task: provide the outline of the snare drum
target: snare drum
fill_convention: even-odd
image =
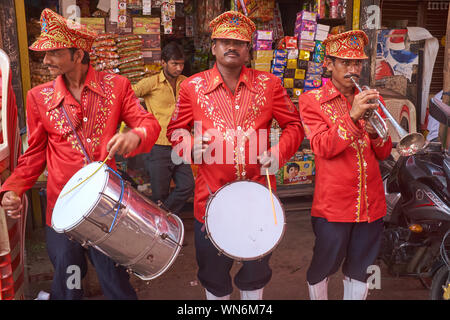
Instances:
[[[275,249],[281,240],[285,230],[285,215],[282,205],[277,196],[273,195],[275,213],[274,217],[269,189],[258,182],[247,181],[236,181],[225,185],[209,198],[206,209],[205,222],[208,237],[217,249],[225,255],[235,260],[256,260],[268,254]]]
[[[104,164],[96,173],[95,171],[103,164],[99,162],[93,162],[78,171],[65,185],[55,205],[52,216],[52,226],[55,231],[66,234],[69,238],[75,240],[85,246],[91,246],[102,252],[117,263],[124,266],[143,280],[150,280],[156,278],[169,268],[177,256],[183,243],[184,229],[181,218],[167,212],[137,192],[116,172]]]

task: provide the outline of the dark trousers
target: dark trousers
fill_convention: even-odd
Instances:
[[[312,217],[312,224],[314,233],[316,237],[313,253],[313,257],[307,273],[307,280],[309,284],[313,285],[319,282],[338,271],[343,261],[342,271],[346,276],[359,281],[366,282],[368,277],[367,268],[373,264],[379,252],[381,241],[381,237],[383,230],[383,218],[370,223],[365,222],[355,223],[328,222],[325,218]]]
[[[207,237],[207,233],[203,224],[196,220],[194,221],[196,257],[198,266],[198,278],[204,288],[217,297],[222,297],[231,294],[233,288],[230,273],[234,260],[220,253]],[[240,290],[247,291],[257,290],[264,287],[270,280],[272,275],[272,271],[269,265],[270,253],[259,260],[247,261],[242,261],[242,266],[234,278],[234,283]]]
[[[147,169],[150,176],[150,181],[152,192],[152,201],[156,203],[158,200],[162,201],[165,207],[175,214],[179,214],[185,203],[192,194],[195,186],[192,170],[189,164],[183,164],[175,165],[171,158],[172,146],[154,145],[150,153],[146,154],[147,162]],[[174,191],[170,192],[170,183],[173,178],[175,185]]]
[[[87,273],[87,268],[86,253],[95,269],[104,294],[107,299],[136,300],[137,296],[135,291],[129,281],[129,276],[124,267],[120,266],[116,267],[115,262],[102,253],[91,247],[87,249],[83,248],[79,243],[69,240],[65,234],[58,233],[46,225],[46,241],[48,254],[54,268],[54,274],[51,289],[50,300],[75,300],[82,299],[84,290],[80,287],[81,281]]]

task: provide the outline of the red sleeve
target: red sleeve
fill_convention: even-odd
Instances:
[[[19,157],[17,166],[10,177],[6,180],[1,189],[1,193],[11,190],[15,192],[20,196],[34,185],[37,179],[45,169],[46,165],[46,155],[48,140],[47,132],[42,124],[35,99],[31,91],[29,91],[27,95],[27,119],[28,141],[29,146],[25,153]]]
[[[138,147],[133,151],[125,155],[125,157],[132,157],[138,154],[149,152],[158,138],[161,128],[157,120],[152,114],[148,112],[140,105],[139,100],[132,89],[129,81],[126,81],[126,85],[125,90],[122,107],[122,112],[121,116],[123,121],[140,137],[141,141]]]
[[[306,134],[310,141],[312,150],[315,154],[327,159],[330,159],[344,151],[352,142],[362,137],[365,133],[364,129],[358,125],[355,124],[350,117],[349,113],[337,118],[334,124],[330,128],[324,118],[323,112],[320,108],[319,101],[315,101],[310,94],[305,94],[300,96],[299,101],[299,107],[302,120]]]
[[[177,152],[179,156],[183,157],[185,161],[191,162],[191,152],[193,144],[193,138],[190,133],[193,126],[193,116],[191,98],[189,92],[189,90],[186,85],[186,80],[180,85],[179,97],[167,129],[167,137],[171,142],[175,152]]]
[[[273,116],[277,121],[282,129],[282,133],[278,144],[274,146],[270,149],[271,154],[279,155],[279,167],[281,168],[295,153],[297,151],[305,136],[299,113],[290,99],[285,89],[281,84],[281,81],[275,77],[272,100],[272,112]]]

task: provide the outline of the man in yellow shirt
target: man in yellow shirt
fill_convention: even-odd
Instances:
[[[183,70],[185,59],[183,49],[180,45],[175,42],[171,42],[164,47],[162,51],[162,69],[160,73],[144,79],[132,86],[137,96],[144,98],[147,109],[155,116],[161,127],[160,134],[150,153],[145,155],[146,159],[147,169],[150,176],[150,181],[152,192],[152,201],[156,202],[160,199],[166,208],[175,214],[179,214],[185,203],[192,194],[194,187],[194,179],[190,165],[182,163],[177,165],[172,162],[171,155],[172,147],[166,136],[167,128],[177,101],[181,83],[186,77],[181,74]],[[173,178],[175,185],[174,191],[170,192],[170,183]]]

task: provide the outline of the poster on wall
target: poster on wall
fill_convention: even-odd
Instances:
[[[378,81],[388,77],[397,76],[404,76],[410,83],[413,74],[414,66],[418,65],[419,59],[418,54],[412,51],[410,46],[411,44],[407,36],[407,29],[395,29],[393,30],[381,30],[378,32],[376,58],[376,69],[375,80]]]

